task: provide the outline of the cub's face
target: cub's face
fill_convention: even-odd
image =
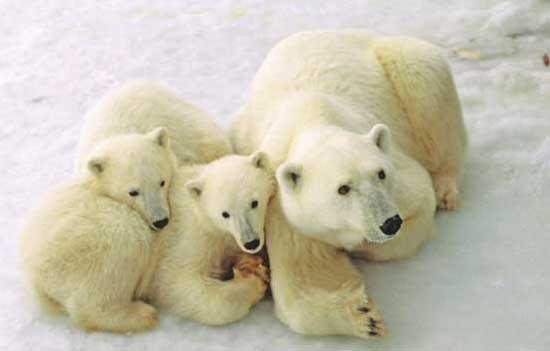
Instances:
[[[390,140],[390,131],[385,125],[376,125],[366,136],[333,129],[304,136],[287,162],[280,166],[277,172],[277,180],[279,184],[283,209],[288,220],[304,234],[326,242],[332,245],[350,250],[366,241],[373,243],[382,243],[391,239],[398,233],[402,223],[397,206],[393,201],[393,187],[395,172],[389,156]]]
[[[101,193],[132,208],[139,214],[152,230],[157,231],[162,229],[170,222],[170,208],[168,198],[168,193],[175,165],[174,157],[170,148],[167,133],[163,128],[158,128],[145,135],[136,134],[114,137],[102,142],[95,147],[87,163],[88,170]]]
[[[264,224],[268,202],[275,191],[275,182],[273,173],[266,155],[260,151],[250,156],[242,156],[232,155],[224,157],[207,165],[198,177],[188,182],[186,187],[205,215],[217,229],[224,233],[232,235],[240,248],[244,251],[250,253],[255,253],[261,250],[265,241]]]

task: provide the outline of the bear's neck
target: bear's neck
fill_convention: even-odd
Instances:
[[[100,196],[104,196],[109,197],[106,191],[97,177],[93,175],[89,174],[80,174],[76,176],[73,184],[81,188],[94,193]]]
[[[258,150],[267,153],[274,168],[278,166],[285,161],[296,143],[303,134],[325,128],[339,128],[346,131],[366,134],[379,120],[373,115],[355,106],[349,101],[339,97],[316,92],[306,92],[300,91],[287,96],[272,110],[274,120]]]

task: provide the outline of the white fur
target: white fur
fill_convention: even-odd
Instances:
[[[213,325],[225,324],[243,318],[251,308],[265,294],[267,274],[259,257],[243,255],[242,251],[255,253],[262,249],[265,240],[264,223],[268,202],[275,190],[275,180],[267,156],[259,151],[249,156],[229,155],[230,144],[224,132],[203,112],[180,100],[167,91],[151,83],[142,82],[130,84],[108,94],[88,116],[78,156],[90,161],[79,161],[79,169],[94,174],[106,173],[110,169],[103,167],[116,164],[98,151],[104,149],[103,145],[116,145],[113,140],[126,139],[131,131],[143,129],[147,126],[163,126],[147,136],[168,150],[173,150],[181,163],[205,163],[200,166],[183,166],[176,171],[167,198],[168,183],[161,188],[165,191],[162,203],[166,213],[171,214],[169,226],[160,232],[150,246],[147,264],[133,293],[134,299],[145,299],[182,317]],[[128,174],[117,173],[118,185],[127,184],[126,198],[131,191],[139,190],[140,195],[132,198],[132,204],[139,213],[160,213],[157,199],[151,191],[151,186],[158,188],[161,181],[154,173],[163,166],[144,163],[129,170]],[[121,148],[121,161],[125,167],[141,163],[141,154]],[[220,280],[230,268],[233,264],[234,279],[224,281]],[[254,248],[245,247],[252,241],[258,242]],[[120,274],[132,267],[120,266]],[[137,174],[144,179],[137,183],[134,178]],[[111,186],[109,196],[117,192]],[[230,214],[229,219],[222,216],[223,212]],[[175,138],[169,141],[168,134],[172,134]],[[102,139],[107,135],[116,136]],[[152,228],[154,222],[148,221]]]
[[[352,327],[366,317],[350,311],[350,303],[333,297],[359,294],[357,299],[366,300],[359,274],[351,273],[352,267],[336,249],[343,248],[358,256],[376,260],[398,259],[412,255],[433,231],[433,217],[436,204],[443,209],[455,209],[460,203],[458,187],[463,171],[466,137],[460,106],[451,73],[442,52],[431,44],[412,38],[380,36],[363,31],[302,32],[285,40],[272,49],[253,80],[251,97],[232,125],[231,138],[238,153],[247,153],[258,149],[267,153],[277,171],[282,216],[270,215],[267,226],[267,240],[272,268],[272,286],[278,316],[294,330],[310,334],[345,334],[366,337],[384,334],[384,329],[370,330]],[[389,237],[382,232],[382,223],[396,214],[405,221],[395,236]],[[289,259],[279,253],[289,242],[301,261]],[[330,319],[316,309],[320,306],[341,318]],[[352,189],[344,197],[337,189],[346,184]],[[311,303],[293,303],[296,294]],[[297,233],[317,239],[298,238]],[[383,170],[386,178],[377,177]],[[332,249],[316,239],[328,243]]]
[[[152,275],[151,285],[146,294],[153,304],[185,318],[212,325],[226,324],[243,318],[254,304],[262,298],[267,287],[265,282],[256,274],[247,274],[235,269],[233,279],[225,281],[219,280],[230,268],[230,261],[233,256],[238,255],[244,250],[239,236],[234,240],[228,232],[235,236],[234,231],[241,232],[238,228],[227,224],[232,218],[222,218],[221,211],[227,211],[236,217],[243,213],[257,230],[261,231],[259,249],[263,244],[263,223],[268,202],[275,188],[272,172],[258,166],[256,156],[226,156],[205,166],[183,167],[179,169],[174,180],[171,202],[174,213],[173,231],[163,232],[156,255],[158,262],[156,270]],[[259,204],[254,210],[250,208],[251,199],[256,199]],[[239,191],[243,184],[247,184],[243,192]],[[197,178],[201,181],[198,189]]]
[[[158,129],[146,135],[130,134],[104,140],[93,149],[86,168],[74,179],[52,191],[40,205],[30,215],[22,233],[21,250],[22,263],[31,288],[44,308],[53,312],[65,311],[78,326],[90,330],[100,330],[125,333],[141,331],[155,327],[158,320],[156,308],[137,300],[135,293],[151,264],[153,243],[156,234],[151,228],[156,215],[166,216],[170,214],[168,203],[168,193],[176,162],[169,145],[165,130]],[[139,187],[140,195],[132,198],[128,192]],[[161,179],[165,181],[165,187],[160,186]]]
[[[265,292],[267,274],[258,257],[242,257],[241,251],[258,252],[264,244],[264,221],[268,203],[275,190],[275,179],[265,155],[259,152],[249,156],[228,155],[203,166],[186,166],[174,171],[176,164],[165,129],[159,128],[146,135],[128,134],[103,140],[91,151],[87,165],[75,180],[53,191],[39,208],[31,214],[23,232],[21,247],[21,256],[31,289],[43,307],[53,312],[65,311],[80,328],[126,333],[155,327],[159,319],[155,308],[141,301],[145,299],[180,316],[208,324],[219,325],[242,319]],[[151,216],[160,212],[171,219],[168,227],[155,234]],[[226,281],[219,280],[230,268],[237,255],[240,262],[233,268],[234,278]],[[258,246],[250,250],[243,247],[245,239],[258,239]],[[223,210],[231,214],[231,218],[222,218]],[[139,196],[129,196],[137,188]],[[248,227],[239,227],[240,222],[246,223]],[[258,204],[251,208],[253,200]]]
[[[221,163],[215,163],[206,169],[213,172],[204,196],[200,198],[210,203],[209,210],[212,221],[232,235],[243,251],[251,253],[259,252],[264,243],[264,231],[263,227],[266,205],[262,202],[256,210],[250,210],[250,203],[256,198],[270,197],[273,192],[272,188],[261,188],[261,178],[255,184],[256,176],[262,177],[265,172],[272,172],[268,158],[264,153],[259,152],[252,154],[247,162],[241,157],[237,162],[233,156],[228,156],[231,151],[231,145],[225,132],[203,111],[179,98],[169,91],[151,82],[132,82],[108,93],[87,116],[77,157],[78,168],[83,168],[84,160],[88,157],[89,149],[106,137],[144,130],[152,126],[161,126],[170,137],[170,145],[180,164],[191,163],[204,164],[223,157],[231,158],[236,167],[225,167],[222,171],[216,166]],[[202,185],[202,179],[196,178],[188,186],[194,189],[194,193],[200,192]],[[242,172],[242,162],[253,166],[254,172]],[[256,239],[261,243],[252,249],[247,249],[244,245]],[[227,220],[221,217],[222,212],[231,209],[231,216]]]
[[[268,201],[274,193],[276,188],[272,170],[265,153],[257,152],[247,157],[233,155],[229,155],[204,166],[203,171],[185,185],[188,191],[192,194],[192,198],[197,201],[212,225],[223,231],[232,235],[239,246],[243,251],[250,253],[257,253],[263,246],[265,240],[264,225]],[[252,249],[246,249],[245,244],[254,240],[259,240],[259,246]],[[223,217],[224,212],[230,217]]]
[[[139,81],[129,83],[115,89],[106,95],[87,115],[77,152],[77,168],[81,168],[91,149],[97,142],[112,136],[129,133],[144,133],[160,126],[165,127],[171,139],[171,145],[180,165],[186,163],[200,163],[209,162],[231,152],[231,147],[224,131],[206,112],[180,98],[169,90],[154,83],[145,81]]]

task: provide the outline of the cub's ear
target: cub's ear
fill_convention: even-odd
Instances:
[[[158,127],[147,134],[148,139],[149,138],[160,146],[163,147],[168,147],[169,145],[169,138],[167,130],[163,127]]]
[[[390,151],[391,141],[391,133],[389,129],[386,125],[382,124],[376,124],[372,128],[367,135],[367,138],[373,142],[379,148],[385,153],[387,153]]]
[[[256,151],[251,155],[249,157],[250,161],[254,167],[266,170],[271,168],[269,158],[265,152],[260,151]]]
[[[93,174],[97,176],[104,172],[106,164],[106,160],[100,157],[94,157],[90,159],[89,159],[87,163],[87,167],[89,171]]]
[[[285,163],[281,165],[278,169],[276,173],[276,177],[278,182],[280,186],[290,190],[296,190],[302,180],[302,166],[294,163],[288,162],[290,163]]]
[[[197,199],[201,196],[203,189],[203,185],[204,187],[203,181],[200,179],[196,178],[187,182],[185,185],[186,190],[190,193],[193,198]]]

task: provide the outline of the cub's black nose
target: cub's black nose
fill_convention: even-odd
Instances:
[[[396,215],[392,217],[387,219],[381,227],[380,225],[380,230],[385,234],[389,236],[396,234],[399,230],[403,222],[399,215]]]
[[[169,223],[169,219],[167,218],[163,218],[165,219],[159,220],[154,222],[153,225],[156,229],[160,229],[159,230],[163,228]]]
[[[251,241],[244,244],[244,247],[248,250],[252,250],[256,249],[259,245],[260,244],[260,240],[259,239],[255,239]]]

